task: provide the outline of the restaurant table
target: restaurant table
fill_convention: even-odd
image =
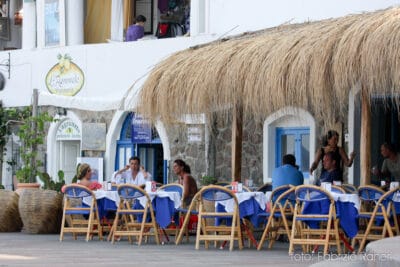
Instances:
[[[163,228],[167,227],[171,222],[171,218],[175,215],[175,210],[181,206],[181,198],[179,192],[156,191],[158,192],[147,192],[152,202],[153,207],[155,212],[156,222]],[[109,211],[116,211],[120,201],[120,198],[117,191],[110,191],[98,190],[94,192],[96,198],[99,211],[99,217],[104,218]],[[146,204],[147,200],[144,196],[138,199],[141,206],[144,207]],[[85,205],[90,205],[91,197],[86,197],[83,201]]]
[[[179,192],[158,190],[160,191],[150,192],[147,193],[151,199],[155,215],[156,222],[158,223],[161,228],[166,228],[171,223],[171,219],[176,213],[175,211],[182,205],[181,198]],[[147,200],[144,196],[138,199],[140,204],[143,208],[146,204]],[[179,220],[176,218],[177,222]]]
[[[258,214],[265,211],[267,200],[265,193],[261,192],[239,192],[235,194],[238,200],[239,208],[239,215],[241,219],[246,218],[250,220],[254,226],[258,226],[262,218],[259,217]],[[234,199],[229,200],[221,201],[216,202],[216,211],[233,212],[234,208]]]
[[[352,238],[357,235],[358,231],[358,212],[360,208],[360,200],[358,194],[344,194],[329,192],[333,198],[335,202],[336,212],[337,218],[339,218],[339,222],[340,226],[348,237]],[[312,202],[307,202],[302,212],[304,214],[328,214],[329,210],[329,199],[324,201]],[[317,228],[319,223],[312,222],[308,222],[308,225],[312,228]]]
[[[101,219],[106,217],[107,213],[111,211],[114,212],[116,211],[120,201],[120,198],[117,191],[116,191],[95,190],[97,191],[93,191],[94,195],[95,195],[99,213],[99,218]],[[87,197],[83,198],[83,203],[88,206],[90,205],[92,196]]]

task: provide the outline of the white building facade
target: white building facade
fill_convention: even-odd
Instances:
[[[87,22],[92,6],[89,0],[9,0],[8,15],[3,21],[10,31],[1,33],[3,37],[0,41],[0,71],[4,76],[5,84],[0,93],[1,102],[4,107],[19,107],[31,105],[33,88],[39,90],[39,106],[55,108],[58,120],[50,126],[46,141],[45,170],[54,178],[60,169],[66,172],[67,183],[71,180],[79,157],[92,156],[101,157],[104,162],[103,180],[109,180],[115,170],[124,166],[131,155],[139,155],[152,172],[160,173],[159,182],[170,181],[168,167],[172,159],[183,156],[172,149],[171,138],[161,122],[153,125],[158,135],[147,144],[135,145],[129,144],[129,137],[122,141],[121,136],[130,134],[130,111],[127,107],[134,106],[137,94],[151,69],[158,63],[173,53],[196,45],[208,42],[227,36],[289,23],[298,23],[387,8],[399,4],[400,0],[361,0],[331,1],[305,0],[300,1],[284,0],[280,1],[260,0],[204,0],[178,1],[183,5],[170,9],[168,0],[125,1],[121,0],[109,0],[109,25],[108,40],[94,44],[85,42],[85,35],[90,29]],[[262,182],[269,181],[273,169],[280,164],[280,157],[287,152],[295,154],[304,173],[308,178],[308,169],[314,158],[314,153],[318,147],[318,137],[324,133],[308,110],[300,110],[289,107],[269,116],[264,123],[262,133],[262,159],[257,167],[262,175]],[[173,15],[182,7],[189,8],[190,34],[167,38],[156,38],[157,26],[166,22],[166,15]],[[135,15],[145,14],[147,18],[145,38],[135,42],[123,42],[125,14]],[[349,107],[348,127],[343,130],[348,151],[354,150],[354,96],[350,96]],[[2,167],[2,185],[11,188],[13,171],[5,162]],[[97,137],[102,144],[94,149],[89,146],[87,134],[97,134],[104,128],[105,132]],[[354,169],[348,169],[348,182],[354,182]],[[20,12],[24,14],[22,25],[14,24]],[[155,154],[162,149],[162,164],[155,162],[160,160]],[[132,3],[134,8],[127,12],[127,2]],[[204,130],[202,141],[207,142],[207,131]],[[104,113],[107,118],[106,122],[98,120]],[[16,141],[11,138],[8,146],[11,148]],[[12,157],[12,149],[8,149],[6,157]],[[90,112],[86,117],[76,110]],[[206,174],[207,165],[201,175]],[[193,124],[202,125],[202,121]],[[251,170],[246,175],[251,176]]]

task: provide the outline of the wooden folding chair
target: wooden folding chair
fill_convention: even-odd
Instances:
[[[138,238],[138,245],[141,245],[143,237],[154,236],[157,244],[160,244],[159,240],[158,229],[154,214],[152,203],[150,198],[146,192],[139,186],[128,184],[118,185],[118,193],[120,198],[120,202],[115,217],[112,230],[112,243],[114,244],[116,237],[127,236],[130,243],[132,243],[132,236]],[[143,206],[140,202],[141,200],[146,203]]]
[[[310,245],[323,245],[324,247],[323,252],[325,256],[327,254],[329,245],[336,245],[338,254],[340,254],[341,250],[339,236],[339,222],[336,216],[335,202],[330,193],[319,187],[310,185],[297,186],[295,191],[296,199],[296,203],[294,211],[292,230],[290,239],[289,254],[292,254],[294,250],[294,245],[302,245],[303,252],[310,252]]]
[[[272,192],[271,197],[271,203],[272,203],[270,212],[259,214],[262,216],[267,216],[267,223],[264,230],[261,238],[257,248],[259,250],[261,249],[268,235],[269,244],[268,249],[272,248],[274,242],[279,234],[285,234],[290,240],[291,219],[293,215],[295,198],[295,187],[288,185],[284,185],[277,188]]]
[[[77,239],[77,234],[82,233],[86,234],[86,241],[89,241],[92,235],[97,234],[99,235],[99,239],[102,240],[102,227],[100,223],[96,198],[92,191],[86,187],[78,184],[72,184],[65,187],[64,196],[64,202],[63,215],[60,236],[60,241],[62,241],[65,233],[72,233],[74,238]],[[90,202],[89,206],[84,204],[84,198]]]
[[[205,248],[208,249],[209,245],[209,241],[229,241],[230,245],[229,250],[233,250],[234,241],[237,240],[239,244],[239,249],[243,248],[242,236],[240,226],[240,221],[238,200],[231,190],[220,186],[211,185],[202,188],[199,192],[199,205],[198,224],[196,238],[196,244],[195,248],[199,250],[200,241],[205,241]],[[214,207],[217,201],[233,201],[233,212],[217,212],[212,209],[208,209],[208,207]],[[231,225],[222,224],[218,224],[218,220],[231,219],[232,221]]]
[[[177,211],[174,217],[172,218],[171,223],[175,228],[176,229],[162,229],[163,234],[166,236],[168,243],[169,241],[169,234],[173,233],[175,234],[175,238],[177,237],[180,229],[179,226],[180,225],[179,220],[185,210],[181,207],[180,207]],[[183,195],[184,187],[180,184],[176,183],[172,183],[170,184],[163,185],[157,189],[161,191],[174,192],[178,192],[181,198],[182,202],[182,206],[184,205],[183,202]],[[187,239],[189,239],[189,235],[187,227],[185,233],[187,237]]]
[[[359,196],[360,200],[359,220],[358,224],[359,228],[358,233],[352,240],[352,246],[354,249],[356,242],[361,240],[363,234],[364,234],[376,204],[379,200],[385,193],[381,188],[374,185],[366,185],[364,186],[360,186],[357,191]],[[372,225],[370,230],[382,231],[382,226],[378,225]]]
[[[185,235],[188,231],[188,226],[190,219],[191,215],[195,215],[198,216],[199,200],[200,192],[198,192],[193,198],[188,208],[181,208],[178,210],[182,213],[182,217],[184,215],[183,221],[180,227],[179,233],[175,240],[175,244],[178,245],[182,241],[183,235],[184,233]],[[187,241],[188,242],[189,241],[189,237],[187,233]]]
[[[382,195],[376,203],[374,207],[372,212],[360,212],[359,217],[368,219],[367,228],[363,234],[361,230],[354,239],[357,240],[361,240],[359,248],[358,253],[362,252],[365,246],[367,240],[378,240],[386,237],[387,234],[389,237],[393,237],[393,232],[396,232],[396,235],[399,235],[399,227],[394,203],[400,203],[400,188],[396,188],[387,192]],[[383,225],[379,226],[378,225],[383,222]],[[390,218],[393,222],[391,225]]]

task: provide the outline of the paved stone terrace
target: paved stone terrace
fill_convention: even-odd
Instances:
[[[208,251],[203,246],[197,252],[194,247],[194,236],[189,243],[184,243],[178,246],[172,243],[157,246],[151,241],[147,244],[143,244],[139,247],[131,244],[125,239],[112,245],[110,242],[93,240],[86,243],[81,235],[78,240],[73,240],[71,235],[66,235],[64,242],[58,242],[58,235],[32,235],[21,233],[0,233],[0,267],[9,266],[95,266],[99,267],[104,266],[188,266],[192,267],[201,266],[283,266],[309,266],[312,262],[302,262],[294,259],[288,255],[288,243],[277,242],[272,250],[265,249],[261,251],[251,248],[246,248],[240,251],[236,248],[231,253],[226,246],[223,251],[212,246]]]
[[[0,267],[11,266],[72,266],[76,267],[83,266],[170,266],[174,267],[187,266],[193,267],[202,266],[273,266],[278,267],[295,266],[300,267],[304,266],[345,267],[400,266],[399,245],[400,237],[390,238],[370,243],[367,247],[367,255],[348,254],[339,256],[335,254],[324,256],[319,252],[313,255],[303,254],[298,250],[294,256],[288,256],[288,243],[276,242],[273,249],[269,250],[265,248],[261,251],[246,247],[241,251],[236,248],[231,253],[227,246],[222,250],[211,247],[208,251],[202,246],[197,252],[194,247],[194,237],[192,236],[190,242],[176,246],[171,238],[171,242],[164,245],[156,245],[152,240],[140,246],[130,244],[126,239],[117,242],[113,245],[109,242],[96,239],[86,242],[83,236],[79,236],[78,240],[73,240],[71,235],[67,234],[63,242],[58,241],[59,235],[33,235],[22,233],[0,233]],[[371,255],[375,257],[375,260],[368,259]]]

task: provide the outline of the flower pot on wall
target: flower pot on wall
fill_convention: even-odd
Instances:
[[[35,234],[42,234],[59,233],[61,224],[62,212],[62,194],[52,190],[43,190],[39,189],[37,190],[25,189],[20,192],[19,203],[19,212],[23,223],[23,227],[22,231],[25,232]]]

